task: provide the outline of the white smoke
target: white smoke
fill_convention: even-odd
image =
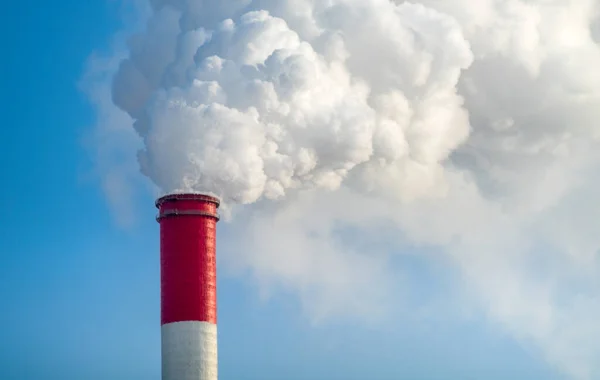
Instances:
[[[398,284],[398,272],[387,265],[390,252],[374,242],[400,242],[444,252],[460,269],[468,295],[480,302],[488,316],[525,343],[537,346],[549,360],[575,379],[590,379],[599,374],[600,328],[595,319],[600,313],[599,270],[600,216],[600,180],[595,177],[600,166],[600,4],[595,0],[423,0],[411,2],[383,0],[151,0],[152,11],[145,30],[129,39],[128,54],[115,75],[112,90],[114,103],[129,114],[144,145],[138,156],[141,169],[163,192],[197,191],[215,193],[229,205],[257,203],[239,211],[239,239],[231,249],[243,247],[231,262],[251,270],[263,286],[275,284],[298,292],[313,315],[321,317],[351,310],[358,315],[385,314]],[[362,241],[352,245],[340,238],[339,229],[359,229]]]
[[[449,16],[416,4],[395,5],[386,0],[363,2],[339,2],[335,4],[302,3],[306,13],[289,16],[298,7],[245,2],[160,2],[145,34],[137,36],[131,42],[131,58],[124,62],[116,78],[114,96],[116,103],[136,119],[136,128],[146,143],[140,155],[141,170],[165,191],[202,191],[217,194],[227,203],[252,203],[262,198],[281,198],[292,189],[311,188],[337,189],[352,171],[402,169],[415,183],[397,188],[402,193],[423,193],[441,181],[441,164],[468,136],[468,118],[456,88],[462,70],[472,63],[472,54],[458,24]],[[220,22],[203,23],[208,14]]]

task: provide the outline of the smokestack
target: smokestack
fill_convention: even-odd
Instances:
[[[217,359],[217,314],[216,291],[216,224],[219,218],[217,212],[219,200],[211,196],[196,194],[174,194],[159,198],[156,202],[156,206],[159,210],[157,220],[160,224],[161,305],[161,326],[162,380],[216,380],[218,364]]]

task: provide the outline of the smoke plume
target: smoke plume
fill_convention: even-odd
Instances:
[[[384,0],[151,0],[146,27],[128,40],[127,55],[114,74],[111,91],[114,104],[127,113],[143,147],[136,156],[142,172],[163,192],[207,192],[220,196],[227,205],[254,204],[240,209],[238,219],[251,218],[252,224],[235,223],[243,250],[231,262],[251,270],[262,285],[275,284],[299,293],[311,313],[320,317],[348,310],[364,316],[389,302],[399,275],[388,264],[404,254],[390,246],[424,247],[453,262],[459,269],[469,299],[475,299],[487,316],[526,344],[534,344],[548,360],[576,379],[590,379],[599,373],[600,329],[593,315],[600,315],[598,256],[600,245],[600,180],[596,176],[600,166],[600,4],[595,0],[416,0],[411,2]],[[358,228],[361,241],[348,244],[348,231]]]
[[[403,171],[404,183],[397,187],[398,193],[412,196],[430,191],[442,180],[442,164],[469,134],[468,116],[456,87],[462,71],[472,65],[473,55],[458,23],[449,16],[418,4],[395,4],[385,1],[323,3],[317,2],[229,2],[206,1],[156,2],[146,33],[132,39],[129,59],[123,62],[114,84],[114,102],[136,119],[135,127],[146,147],[138,154],[142,170],[163,191],[198,191],[215,193],[228,203],[253,203],[262,198],[277,199],[296,189],[317,188],[338,189],[353,171],[366,176],[372,172]]]

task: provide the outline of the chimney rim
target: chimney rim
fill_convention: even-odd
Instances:
[[[172,193],[164,195],[156,199],[155,204],[156,208],[160,209],[161,205],[167,202],[173,202],[182,200],[189,201],[195,201],[200,202],[211,203],[215,204],[218,209],[221,202],[219,198],[216,196],[205,193],[197,192],[186,192],[184,193]]]

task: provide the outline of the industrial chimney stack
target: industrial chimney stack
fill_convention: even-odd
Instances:
[[[216,290],[216,224],[219,218],[217,212],[219,200],[211,196],[196,194],[176,194],[164,196],[155,202],[159,211],[157,220],[160,224],[161,306],[161,324],[162,380],[217,380],[217,313]]]

